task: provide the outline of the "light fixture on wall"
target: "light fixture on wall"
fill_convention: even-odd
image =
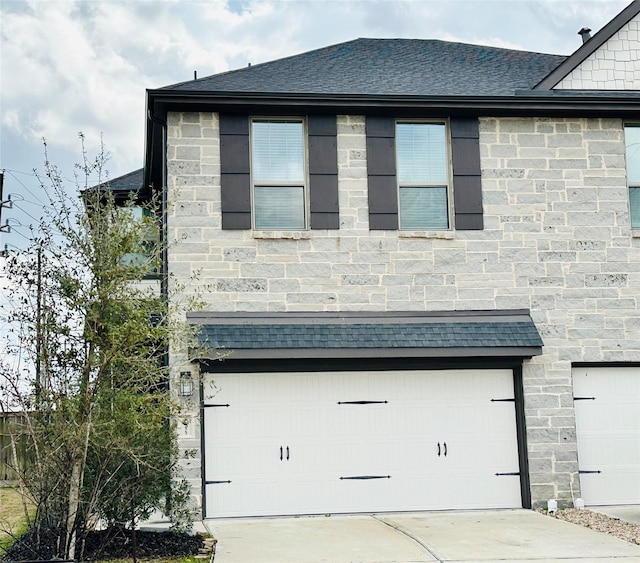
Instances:
[[[190,370],[180,372],[179,384],[179,395],[185,397],[192,396],[193,392],[193,382]]]

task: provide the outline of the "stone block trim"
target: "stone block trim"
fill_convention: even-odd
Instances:
[[[168,239],[177,243],[169,250],[169,269],[179,282],[197,271],[200,275],[184,290],[200,289],[208,310],[222,312],[417,311],[528,308],[544,341],[543,355],[524,362],[523,374],[533,501],[538,506],[553,497],[566,502],[579,491],[571,374],[572,362],[640,362],[640,239],[631,237],[625,172],[620,160],[624,147],[622,123],[619,119],[541,118],[481,118],[480,137],[484,229],[479,231],[452,231],[442,235],[407,236],[397,231],[370,231],[368,223],[365,116],[337,116],[340,229],[275,233],[221,230],[218,122],[215,113],[170,113],[168,129],[169,191]]]

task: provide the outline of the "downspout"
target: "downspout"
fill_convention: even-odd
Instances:
[[[169,309],[168,299],[168,251],[166,242],[168,238],[167,231],[167,164],[166,160],[167,152],[166,146],[167,138],[167,128],[166,121],[159,119],[153,115],[150,109],[148,111],[148,119],[151,123],[152,131],[154,126],[159,126],[161,130],[161,184],[160,188],[161,194],[161,225],[159,234],[161,247],[161,260],[160,291],[167,313]],[[162,366],[167,369],[167,378],[164,384],[168,393],[170,393],[169,362],[169,346],[166,344],[162,353]],[[168,512],[171,512],[172,498],[172,486],[166,491],[168,502]],[[152,141],[149,153],[153,156],[149,167],[153,168],[153,159],[154,149],[153,142],[155,137],[152,132],[151,137]],[[169,419],[166,422],[169,426],[171,423]],[[153,191],[153,184],[151,188]]]
[[[166,146],[167,138],[167,127],[166,122],[154,116],[151,110],[148,110],[148,118],[151,123],[161,128],[161,163],[162,167],[161,172],[161,220],[160,239],[162,247],[161,284],[161,295],[168,300],[168,255],[166,242],[167,238],[167,166],[166,158],[167,152]],[[151,154],[155,154],[153,145],[150,150]]]

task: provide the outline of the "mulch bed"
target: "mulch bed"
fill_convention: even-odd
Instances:
[[[136,531],[136,557],[166,557],[196,555],[203,544],[203,537],[196,535],[180,534],[169,532]],[[131,530],[116,529],[90,532],[86,540],[83,560],[114,559],[132,557],[133,553],[133,539]],[[41,531],[38,539],[36,531],[32,529],[26,534],[4,555],[3,561],[51,560],[55,554],[55,534]]]

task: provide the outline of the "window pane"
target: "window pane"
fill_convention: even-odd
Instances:
[[[630,207],[631,223],[632,228],[640,228],[640,187],[630,187],[629,190]]]
[[[137,206],[119,208],[125,213],[128,213],[133,221],[141,222],[144,221],[146,225],[143,234],[144,240],[140,241],[140,252],[136,253],[125,253],[121,258],[121,264],[134,267],[146,266],[147,270],[147,275],[154,275],[159,273],[158,254],[159,232],[158,226],[153,219],[154,215],[151,209],[145,208]]]
[[[447,165],[445,135],[445,124],[425,123],[398,123],[396,130],[397,174],[399,183],[430,184],[447,184]]]
[[[429,188],[412,188],[400,188],[400,229],[416,230],[429,229],[448,229],[447,187]]]
[[[626,153],[626,159],[628,182],[631,185],[640,185],[640,126],[627,126],[625,129]]]
[[[304,188],[300,186],[290,187],[256,186],[254,192],[255,229],[304,229]]]
[[[304,154],[303,127],[301,122],[265,122],[259,121],[252,123],[252,170],[254,182],[304,182]]]

